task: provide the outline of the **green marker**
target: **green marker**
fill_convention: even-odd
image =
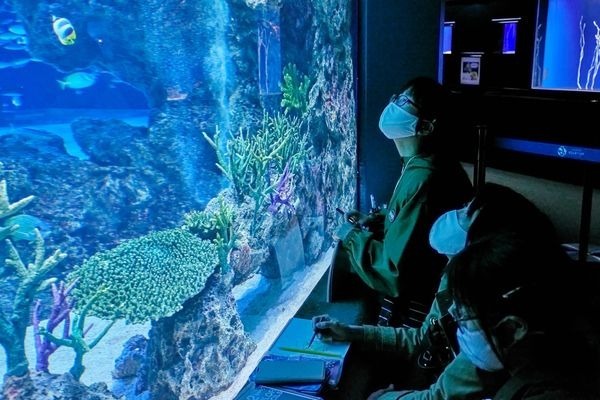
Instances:
[[[341,358],[339,354],[331,352],[322,351],[314,350],[307,348],[302,348],[288,347],[282,346],[277,348],[283,351],[285,351],[299,353],[317,355],[328,357]]]

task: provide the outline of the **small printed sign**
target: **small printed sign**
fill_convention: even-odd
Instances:
[[[461,84],[472,85],[480,85],[481,61],[481,57],[461,57],[461,73],[460,80]]]

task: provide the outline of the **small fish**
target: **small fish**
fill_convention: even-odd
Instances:
[[[8,27],[8,31],[18,35],[26,35],[26,32],[24,26],[21,24],[15,24]]]
[[[29,58],[22,58],[20,59],[14,59],[10,61],[4,62],[5,61],[0,62],[0,69],[9,68],[17,68],[22,67],[27,64],[33,59]]]
[[[35,233],[34,229],[38,228],[42,234],[42,236],[47,235],[49,228],[48,224],[36,217],[25,214],[20,214],[15,216],[11,217],[4,221],[4,226],[9,226],[18,225],[18,229],[11,234],[11,238],[17,241],[22,240],[31,241],[35,240]]]
[[[60,42],[64,45],[74,45],[76,38],[76,33],[74,27],[68,19],[61,17],[52,16],[52,24],[53,30]]]
[[[23,93],[13,92],[3,92],[5,93],[0,93],[0,96],[6,97],[10,98],[10,103],[17,107],[18,107],[22,105],[22,101],[21,99],[23,95],[21,94]]]
[[[96,75],[84,72],[76,72],[67,76],[62,80],[57,81],[62,89],[68,88],[77,90],[89,87],[93,85],[96,81]]]

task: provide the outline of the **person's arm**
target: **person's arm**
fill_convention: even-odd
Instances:
[[[317,332],[325,338],[341,341],[349,341],[361,344],[365,349],[381,352],[388,352],[393,353],[400,358],[407,360],[415,358],[421,349],[423,341],[426,337],[430,328],[430,322],[432,318],[439,320],[442,314],[438,301],[434,299],[427,316],[419,328],[400,328],[366,325],[348,325],[340,322],[326,315],[314,317],[315,325]],[[440,281],[438,292],[446,291],[447,285],[446,275],[444,275]]]
[[[459,354],[444,370],[435,383],[425,390],[401,391],[389,391],[376,398],[379,400],[439,400],[480,399],[493,396],[509,377],[505,372],[488,372],[477,369],[466,357]]]
[[[408,284],[407,282],[401,283],[400,271],[407,258],[418,253],[415,247],[424,245],[418,240],[414,240],[414,236],[420,234],[417,228],[426,224],[426,201],[428,194],[426,179],[418,174],[412,174],[399,184],[395,191],[387,211],[386,228],[383,240],[377,240],[373,233],[356,229],[349,231],[343,241],[343,245],[348,254],[353,269],[370,288],[392,297],[397,297],[400,293],[400,285]]]

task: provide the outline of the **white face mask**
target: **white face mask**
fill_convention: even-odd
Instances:
[[[380,117],[379,124],[379,128],[388,139],[394,139],[411,137],[416,135],[416,129],[419,118],[405,110],[393,102],[390,102],[383,111]]]
[[[459,327],[457,329],[457,338],[461,353],[462,353],[477,367],[488,372],[498,371],[504,368],[502,363],[497,356],[482,330],[478,329],[472,331],[468,329]]]
[[[429,236],[429,242],[432,248],[441,254],[449,256],[455,255],[465,247],[467,236],[467,232],[459,222],[459,213],[464,210],[452,210],[441,215],[433,224]]]

